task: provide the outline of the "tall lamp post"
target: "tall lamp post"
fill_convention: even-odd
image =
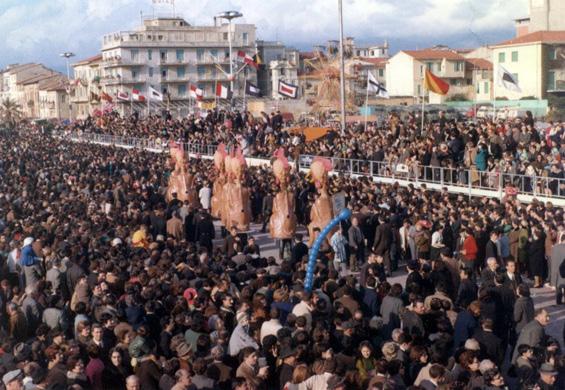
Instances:
[[[242,12],[234,11],[226,11],[220,13],[216,16],[217,18],[224,19],[228,20],[228,39],[229,51],[230,71],[229,75],[230,83],[230,90],[232,94],[232,98],[230,101],[230,105],[233,106],[234,79],[233,69],[232,46],[231,29],[232,31],[232,20],[243,16]]]
[[[70,67],[69,60],[70,58],[75,56],[75,54],[71,52],[65,52],[60,54],[60,56],[65,58],[66,64],[67,77],[69,85],[68,84],[67,91],[67,95],[69,107],[69,119],[73,118],[72,117],[72,109],[70,95]]]
[[[341,130],[342,134],[345,134],[346,119],[345,116],[345,81],[344,58],[344,48],[343,19],[343,13],[342,0],[338,0],[339,18],[340,33],[339,46],[340,74],[340,95],[341,117]]]

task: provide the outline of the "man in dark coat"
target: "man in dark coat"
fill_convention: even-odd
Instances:
[[[385,265],[387,274],[390,274],[391,270],[390,253],[390,248],[392,240],[392,229],[390,223],[386,222],[384,215],[380,215],[378,219],[379,220],[379,224],[376,229],[375,234],[373,245],[373,251],[378,255],[382,256],[384,260]]]
[[[502,340],[493,333],[493,320],[488,318],[481,320],[481,327],[474,332],[473,338],[479,342],[482,359],[489,359],[495,363],[500,368],[504,358],[506,344],[503,345]]]
[[[203,218],[197,223],[196,228],[196,237],[201,247],[203,247],[207,249],[210,254],[213,248],[212,240],[214,239],[215,235],[215,229],[213,223],[209,214],[205,214]]]
[[[468,306],[467,310],[461,311],[458,315],[454,327],[454,348],[456,349],[461,347],[467,339],[471,338],[478,326],[478,322],[477,320],[480,316],[480,304],[478,301],[474,301]]]
[[[485,247],[485,258],[488,259],[492,257],[496,259],[499,264],[500,264],[500,258],[497,244],[498,236],[498,232],[494,229],[490,234],[490,238]]]
[[[299,233],[295,234],[294,243],[291,253],[291,264],[293,265],[301,261],[304,256],[308,255],[309,250],[307,245],[303,243],[303,235]]]

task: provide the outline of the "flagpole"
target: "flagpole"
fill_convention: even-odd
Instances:
[[[365,133],[367,132],[367,128],[368,112],[368,105],[369,87],[369,69],[367,72],[367,81],[366,92],[365,109],[364,128]]]
[[[493,122],[495,125],[496,128],[496,93],[495,89],[496,83],[497,85],[495,78],[498,76],[494,74],[494,68],[493,71],[493,83],[492,87],[493,99]],[[499,72],[498,68],[497,71]]]
[[[424,94],[425,84],[424,77],[426,76],[423,76],[422,81],[422,86],[421,97],[422,101],[421,120],[421,131],[420,135],[424,130],[424,118],[425,102],[425,98]]]
[[[243,102],[243,111],[246,111],[247,103],[246,98],[247,80],[247,75],[244,75],[244,85]]]

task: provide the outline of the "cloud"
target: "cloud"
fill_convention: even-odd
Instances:
[[[0,49],[3,55],[0,59],[0,68],[9,63],[35,61],[60,66],[61,62],[58,53],[69,50],[74,51],[78,57],[86,57],[100,51],[102,35],[109,32],[132,29],[139,25],[141,11],[146,15],[171,13],[171,6],[155,4],[148,0],[0,0]],[[343,0],[345,35],[355,37],[359,43],[378,43],[385,39],[405,45],[416,44],[421,45],[450,42],[456,39],[455,46],[475,45],[508,38],[513,32],[513,19],[527,15],[527,0]],[[230,0],[175,0],[176,12],[193,24],[212,24],[214,14],[231,9],[240,10],[245,15],[240,21],[256,24],[258,38],[268,40],[280,40],[288,44],[304,48],[336,38],[339,32],[337,2],[333,0]]]

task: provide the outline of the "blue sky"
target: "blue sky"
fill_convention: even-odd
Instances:
[[[528,15],[528,0],[343,0],[345,34],[356,38],[357,43],[379,43],[388,38],[393,53],[402,49],[427,47],[436,44],[447,44],[453,47],[473,47],[510,38],[514,35],[513,19]],[[105,33],[135,28],[140,22],[140,11],[145,15],[171,13],[172,7],[162,4],[153,5],[151,0],[0,0],[0,69],[11,63],[40,62],[60,70],[64,70],[64,63],[58,54],[64,51],[71,51],[77,54],[77,59],[85,58],[97,53],[101,45],[101,36]],[[213,15],[221,11],[233,9],[241,11],[244,15],[242,21],[257,24],[258,38],[268,40],[278,39],[290,45],[307,50],[314,44],[338,37],[337,0],[175,0],[176,11],[192,24],[211,24]]]

